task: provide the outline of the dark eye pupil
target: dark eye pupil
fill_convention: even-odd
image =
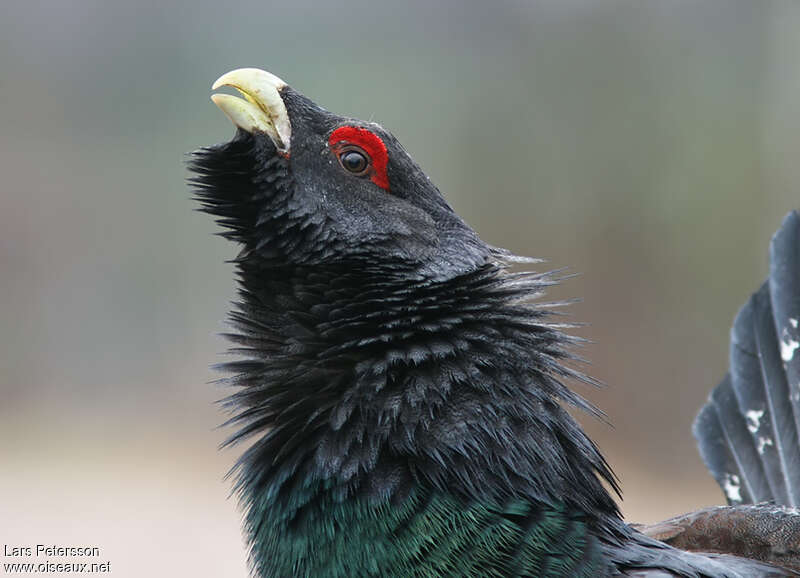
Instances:
[[[341,155],[341,163],[346,170],[356,173],[360,172],[366,169],[368,162],[365,156],[361,153],[357,151],[348,151]]]

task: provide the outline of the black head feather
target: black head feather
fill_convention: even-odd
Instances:
[[[681,552],[636,533],[622,522],[616,505],[602,482],[617,490],[616,480],[600,453],[563,406],[599,413],[563,383],[568,380],[593,381],[564,365],[578,339],[563,333],[564,325],[551,322],[553,312],[535,300],[557,280],[551,273],[511,273],[510,265],[521,260],[485,243],[453,211],[436,188],[391,134],[378,125],[332,115],[289,87],[278,89],[291,125],[291,150],[277,148],[265,133],[239,130],[231,142],[197,151],[190,164],[197,198],[225,229],[224,235],[243,247],[236,260],[240,297],[230,318],[235,330],[229,336],[242,360],[223,365],[236,392],[224,401],[234,414],[229,423],[239,428],[228,443],[255,438],[236,465],[237,487],[245,507],[254,567],[264,575],[283,575],[318,563],[342,576],[378,571],[372,542],[379,526],[384,546],[407,528],[373,525],[345,558],[328,507],[341,513],[343,503],[380,505],[366,516],[375,520],[387,505],[425,510],[435,495],[459,500],[459,510],[488,504],[501,524],[511,524],[528,544],[539,541],[537,557],[554,572],[567,560],[593,575],[632,570],[629,575],[726,576],[769,574],[762,565],[740,560],[715,559]],[[385,160],[362,171],[359,157],[349,170],[333,137],[343,129],[350,134],[367,134]],[[509,543],[494,551],[509,571],[523,566]],[[413,560],[438,546],[417,544]],[[424,539],[411,532],[411,544]],[[496,568],[488,556],[482,566]],[[324,561],[316,555],[330,547]]]
[[[391,134],[376,124],[335,116],[286,86],[281,92],[292,124],[291,154],[281,155],[267,135],[239,130],[232,141],[195,152],[191,165],[198,200],[243,248],[235,261],[239,279],[239,300],[230,318],[236,331],[229,336],[244,359],[224,365],[237,391],[225,401],[239,429],[230,442],[256,437],[236,465],[237,486],[247,510],[251,537],[260,533],[264,503],[296,503],[312,485],[322,483],[340,500],[357,494],[372,500],[402,500],[417,486],[443,490],[462,499],[503,503],[517,499],[579,511],[589,524],[614,536],[626,534],[616,505],[601,481],[616,489],[616,480],[600,453],[561,404],[598,412],[564,385],[564,380],[592,381],[564,365],[578,339],[568,336],[535,301],[556,280],[551,273],[511,273],[509,265],[520,260],[487,244],[451,209],[437,189]],[[340,127],[359,127],[377,136],[386,147],[388,185],[346,172],[330,148],[329,136]]]
[[[585,507],[615,514],[616,508],[596,478],[596,473],[614,485],[613,476],[594,447],[559,404],[563,401],[588,409],[588,405],[562,384],[562,379],[582,377],[561,364],[574,340],[546,321],[548,311],[526,303],[555,281],[549,274],[509,274],[507,254],[486,244],[454,213],[436,188],[390,134],[379,126],[334,116],[287,87],[283,94],[292,121],[293,143],[290,158],[280,157],[267,136],[239,131],[231,142],[196,152],[192,165],[199,200],[244,248],[237,260],[241,285],[238,309],[232,317],[246,361],[226,365],[240,389],[228,402],[241,412],[233,420],[244,427],[236,436],[263,435],[243,459],[244,477],[267,479],[284,459],[304,475],[339,476],[348,484],[380,469],[408,481],[421,476],[442,484],[458,484],[466,494],[530,492],[542,500],[568,496]],[[380,135],[389,152],[389,191],[345,173],[328,152],[327,136],[339,126],[358,124]]]

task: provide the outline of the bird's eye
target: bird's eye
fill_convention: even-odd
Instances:
[[[375,185],[390,192],[389,182],[387,173],[388,155],[386,146],[380,137],[366,128],[345,125],[337,128],[329,135],[328,142],[331,153],[335,156],[343,169],[354,176],[369,178]]]
[[[350,146],[344,149],[338,156],[341,166],[350,173],[357,175],[361,175],[365,174],[370,164],[369,158],[364,151],[357,147]]]

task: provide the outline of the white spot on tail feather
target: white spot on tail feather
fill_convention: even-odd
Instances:
[[[798,319],[794,318],[789,318],[789,322],[793,328],[798,328]]]
[[[734,502],[742,502],[741,491],[741,483],[738,475],[732,474],[725,474],[723,482],[723,489],[729,501]]]
[[[780,344],[781,350],[781,355],[782,359],[785,363],[791,361],[794,356],[795,352],[800,346],[800,341],[791,338],[786,328],[784,328]]]
[[[756,433],[760,426],[760,421],[763,416],[765,412],[764,410],[748,410],[745,414],[747,425],[748,430],[752,433]]]
[[[773,446],[774,444],[773,440],[769,437],[759,436],[757,446],[757,450],[760,456],[764,453],[766,446]]]

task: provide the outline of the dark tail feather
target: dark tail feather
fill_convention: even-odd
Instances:
[[[703,459],[732,505],[770,501],[780,505],[800,506],[800,344],[800,215],[793,211],[784,220],[770,245],[770,276],[759,291],[753,295],[737,315],[731,334],[729,373],[715,389],[695,421],[693,429]]]

